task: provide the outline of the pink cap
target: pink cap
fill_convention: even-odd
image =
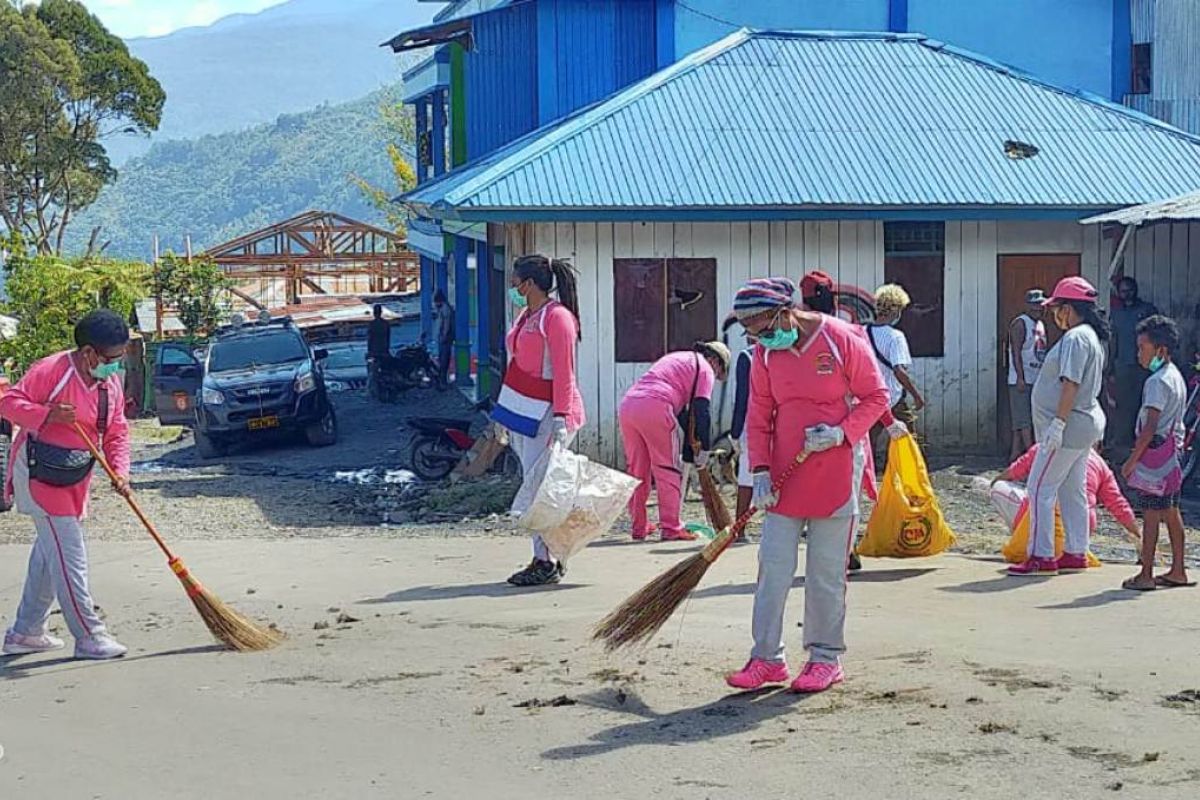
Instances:
[[[1042,305],[1051,306],[1066,301],[1097,302],[1098,292],[1086,279],[1078,276],[1072,276],[1060,280],[1055,287],[1050,297],[1044,301]]]

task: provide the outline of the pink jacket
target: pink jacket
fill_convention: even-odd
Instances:
[[[526,374],[553,380],[552,413],[565,417],[570,431],[580,430],[585,423],[584,405],[578,386],[576,370],[576,349],[579,332],[578,322],[572,313],[558,301],[551,301],[536,312],[523,311],[506,336],[506,347],[510,359],[509,364]]]
[[[70,426],[45,423],[50,410],[49,403],[73,405],[82,428],[93,442],[99,441],[97,426],[99,384],[84,378],[76,371],[69,352],[62,352],[36,362],[17,384],[0,398],[0,415],[21,429],[13,445],[14,457],[25,444],[29,431],[34,431],[43,442],[73,449],[86,449],[86,445]],[[110,464],[119,475],[128,477],[130,465],[130,441],[121,376],[107,379],[108,399],[107,433],[104,438],[103,451]],[[30,480],[30,492],[34,501],[51,516],[85,517],[90,478],[72,486],[62,488]],[[4,496],[11,499],[13,491],[12,458],[9,459]],[[50,396],[61,383],[62,388],[51,402]]]
[[[769,467],[773,477],[781,474],[803,449],[806,429],[821,423],[842,427],[847,440],[842,446],[810,456],[785,484],[773,512],[793,518],[829,518],[845,512],[859,487],[853,485],[853,445],[865,441],[869,429],[887,412],[889,396],[869,344],[857,326],[826,316],[819,327],[806,342],[789,351],[756,350],[751,371],[751,392],[748,416],[748,446],[754,458],[754,468]]]
[[[694,350],[669,353],[658,360],[630,389],[625,395],[626,399],[645,399],[659,401],[670,406],[672,414],[677,415],[692,401],[693,384],[695,388],[695,399],[711,400],[716,380],[715,371],[707,359]]]
[[[1120,490],[1119,485],[1112,471],[1102,457],[1093,450],[1089,454],[1086,469],[1086,486],[1090,515],[1090,529],[1095,532],[1097,525],[1097,507],[1102,504],[1121,525],[1135,524],[1136,518],[1130,505]],[[1039,447],[1035,444],[1007,468],[1007,475],[1015,480],[1027,482]]]

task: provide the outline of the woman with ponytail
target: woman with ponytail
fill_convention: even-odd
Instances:
[[[1048,353],[1031,393],[1032,414],[1038,450],[1029,478],[1031,534],[1027,561],[1009,568],[1010,574],[1018,576],[1048,575],[1086,570],[1090,531],[1090,508],[1087,495],[1087,463],[1092,446],[1103,439],[1107,420],[1098,398],[1102,385],[1109,328],[1097,305],[1098,291],[1081,276],[1062,279],[1044,305],[1050,309],[1054,323],[1066,333]],[[1065,544],[1062,556],[1055,560],[1055,506],[1059,506],[1065,532]]]
[[[553,444],[568,446],[585,421],[583,403],[576,377],[576,346],[581,337],[576,276],[568,262],[530,254],[516,259],[510,279],[509,300],[521,310],[505,341],[509,359],[501,392],[492,414],[493,420],[510,431],[510,444],[526,475]],[[529,565],[508,578],[508,582],[521,587],[557,583],[565,573],[565,564],[556,560],[538,535],[533,536],[533,558]],[[515,514],[522,513],[533,495],[523,490],[512,508]]]

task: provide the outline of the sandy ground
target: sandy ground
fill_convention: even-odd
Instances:
[[[1117,590],[1129,564],[1046,580],[1006,578],[992,555],[1006,536],[1003,525],[970,484],[999,466],[991,459],[948,459],[932,464],[941,504],[960,537],[955,554],[919,561],[870,560],[850,589],[848,684],[807,700],[776,690],[746,695],[729,694],[720,677],[746,658],[756,548],[739,546],[720,561],[686,607],[647,648],[610,656],[589,641],[590,626],[651,577],[695,548],[627,541],[627,522],[572,561],[567,583],[550,589],[520,591],[501,582],[529,556],[521,532],[495,517],[415,525],[382,524],[381,488],[344,473],[382,474],[405,464],[403,411],[339,397],[344,441],[333,449],[267,446],[201,465],[188,441],[138,444],[135,484],[145,505],[197,574],[226,601],[289,632],[287,644],[270,654],[236,655],[214,648],[158,553],[103,485],[95,489],[91,531],[95,594],[114,631],[133,651],[119,663],[81,663],[58,654],[0,661],[0,800],[210,798],[582,798],[1063,798],[1200,796],[1200,589],[1137,595]],[[7,624],[19,597],[31,526],[17,514],[0,514],[0,624]],[[1107,522],[1094,547],[1105,558],[1127,559],[1132,551]],[[788,616],[789,643],[798,666],[803,579],[799,577]],[[453,413],[454,397],[432,393],[416,400],[425,414]],[[492,485],[460,487],[460,497],[486,500],[499,490]]]
[[[635,797],[692,798],[876,797],[1089,798],[1108,796],[1192,798],[1200,791],[1200,714],[1195,593],[1182,590],[1135,596],[1113,588],[1128,569],[1114,564],[1085,575],[1045,580],[1007,580],[996,563],[955,555],[913,562],[872,561],[851,588],[849,682],[828,694],[805,699],[780,691],[730,695],[720,677],[745,657],[754,570],[754,547],[737,548],[721,561],[685,610],[647,648],[609,657],[587,640],[590,626],[632,590],[689,548],[606,540],[575,559],[567,583],[551,590],[521,591],[496,582],[526,554],[518,541],[498,539],[190,542],[185,555],[216,592],[248,613],[275,620],[291,637],[279,650],[254,656],[215,652],[161,561],[146,544],[103,542],[94,547],[95,585],[112,627],[134,650],[122,663],[84,664],[49,655],[6,662],[0,687],[0,798],[287,798]],[[11,609],[19,591],[24,547],[0,546],[0,608]],[[800,617],[801,579],[789,613],[789,627]],[[801,631],[791,626],[788,641],[798,648]],[[337,624],[341,612],[360,621]]]

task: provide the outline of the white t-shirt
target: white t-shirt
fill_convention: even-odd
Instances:
[[[867,333],[877,353],[877,360],[883,377],[889,391],[889,402],[892,407],[900,400],[904,393],[904,389],[894,374],[894,367],[911,368],[912,361],[906,336],[901,330],[889,325],[874,325],[866,327]],[[890,368],[878,358],[879,353],[891,364]]]
[[[1172,363],[1168,363],[1148,377],[1144,384],[1142,396],[1142,404],[1137,421],[1135,434],[1140,435],[1146,423],[1148,409],[1158,409],[1160,413],[1155,435],[1165,438],[1169,435],[1175,434],[1177,446],[1182,446],[1184,433],[1182,422],[1185,409],[1187,390],[1186,384],[1178,368]]]

